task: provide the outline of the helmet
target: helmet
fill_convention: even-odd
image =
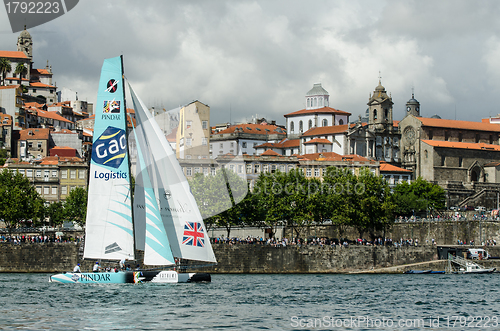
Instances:
[[[96,262],[96,264],[99,264],[99,262]]]
[[[78,263],[77,266],[80,266],[80,263]]]

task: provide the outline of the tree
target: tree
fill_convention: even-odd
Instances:
[[[11,61],[6,58],[0,58],[0,72],[2,76],[2,85],[5,85],[5,78],[6,74],[12,71]]]
[[[429,182],[419,177],[410,184],[404,182],[399,184],[394,188],[393,201],[395,208],[395,214],[405,216],[416,214],[420,214],[424,212],[443,209],[445,206],[446,195],[444,189],[437,185]]]
[[[0,219],[3,219],[11,235],[13,229],[17,227],[23,221],[35,221],[43,217],[44,211],[44,200],[40,197],[35,188],[29,181],[29,179],[20,173],[13,173],[5,168],[0,174]]]
[[[49,218],[52,225],[61,225],[63,224],[65,219],[65,215],[64,204],[61,202],[52,202],[46,209],[46,214]]]
[[[82,227],[84,227],[86,219],[87,203],[87,199],[88,191],[82,188],[78,187],[72,190],[71,190],[64,204],[64,209],[65,215],[67,220],[77,224]]]
[[[27,69],[24,63],[18,63],[14,72],[14,73],[19,75],[19,85],[22,85],[22,77],[27,74]]]

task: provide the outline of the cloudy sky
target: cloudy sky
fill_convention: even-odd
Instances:
[[[365,112],[369,96],[378,84],[380,71],[382,84],[393,97],[395,119],[402,119],[406,103],[414,90],[416,99],[421,103],[421,114],[428,117],[437,114],[444,118],[476,121],[500,113],[500,1],[444,0],[385,1],[359,0],[334,1],[310,0],[238,1],[152,0],[141,2],[130,0],[113,1],[81,0],[75,8],[62,17],[28,30],[33,38],[35,67],[44,68],[48,59],[58,88],[66,87],[78,92],[79,98],[95,102],[100,71],[104,58],[124,55],[125,73],[134,88],[147,105],[169,109],[198,100],[211,106],[211,123],[248,120],[257,115],[284,124],[284,114],[305,108],[304,96],[314,83],[321,83],[330,94],[330,106],[352,113],[351,121]],[[12,33],[5,10],[0,10],[0,50],[16,50],[18,33]]]

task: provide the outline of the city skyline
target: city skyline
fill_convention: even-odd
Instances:
[[[125,74],[149,107],[162,107],[168,110],[198,99],[212,109],[211,123],[246,121],[257,115],[284,124],[284,114],[305,108],[305,95],[314,83],[320,83],[330,93],[330,107],[352,113],[351,121],[364,114],[370,94],[381,81],[394,100],[394,120],[401,120],[405,113],[405,104],[413,93],[421,105],[421,115],[427,117],[437,114],[443,118],[476,121],[500,113],[495,97],[500,87],[500,64],[495,61],[500,53],[499,24],[496,19],[500,4],[494,1],[481,1],[481,6],[469,1],[433,1],[401,2],[390,0],[375,3],[370,1],[352,1],[276,2],[248,1],[237,2],[151,1],[139,8],[134,0],[106,3],[91,0],[81,2],[71,11],[55,20],[28,30],[33,38],[34,68],[43,68],[49,59],[58,88],[66,87],[78,92],[79,99],[95,103],[99,73],[103,59],[124,54]],[[2,50],[16,50],[17,33],[11,33],[6,11],[0,11],[0,41]]]

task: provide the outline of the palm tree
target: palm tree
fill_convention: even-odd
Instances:
[[[12,69],[10,60],[9,60],[6,58],[0,58],[0,72],[2,75],[2,85],[5,85],[5,75],[10,72],[11,72]]]
[[[22,81],[22,76],[27,74],[27,69],[24,63],[18,63],[15,70],[15,74],[19,74],[19,85],[22,85],[21,79]]]

